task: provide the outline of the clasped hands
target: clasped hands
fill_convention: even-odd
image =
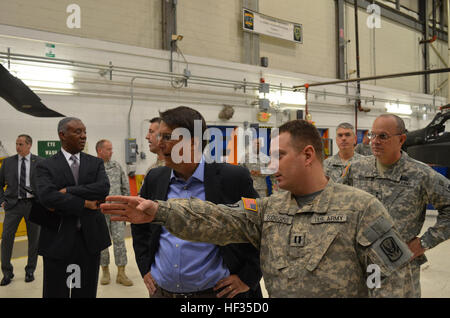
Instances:
[[[105,200],[113,203],[104,203],[100,205],[101,212],[105,214],[111,214],[111,221],[123,221],[135,224],[150,223],[154,218],[159,205],[155,201],[147,200],[137,196],[108,196]]]

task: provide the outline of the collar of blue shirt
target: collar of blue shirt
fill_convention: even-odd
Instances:
[[[193,174],[186,182],[187,184],[193,178],[197,179],[198,180],[203,183],[204,181],[204,174],[205,160],[203,154],[200,161],[200,162]],[[172,168],[170,179],[170,181],[179,180],[182,178],[178,178],[174,173],[174,171]]]

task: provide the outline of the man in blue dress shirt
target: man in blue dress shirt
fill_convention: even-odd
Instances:
[[[258,251],[251,244],[234,244],[219,246],[207,243],[196,243],[182,240],[172,235],[159,225],[143,224],[132,225],[133,243],[137,263],[151,297],[156,298],[262,297],[259,282],[262,276],[260,268]],[[206,145],[202,138],[207,124],[200,113],[188,107],[181,106],[161,113],[161,119],[158,144],[164,157],[166,166],[150,170],[146,177],[139,196],[149,199],[189,198],[194,197],[216,203],[233,204],[243,197],[258,198],[248,170],[242,167],[221,163],[207,163],[202,153]],[[173,137],[172,132],[178,128],[183,128],[190,132],[188,136]],[[195,119],[201,123],[201,134],[200,138],[194,134]]]

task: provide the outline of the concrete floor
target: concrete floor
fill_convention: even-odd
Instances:
[[[450,298],[450,240],[441,244],[426,253],[429,260],[422,268],[421,282],[422,286],[422,296],[426,298]],[[0,298],[40,298],[42,295],[42,258],[39,257],[37,269],[35,273],[35,281],[30,283],[24,283],[24,268],[26,264],[26,257],[22,256],[17,256],[21,244],[25,246],[27,240],[20,239],[15,243],[19,247],[15,249],[12,262],[14,269],[15,276],[11,284],[7,286],[0,287]],[[129,288],[115,283],[115,278],[117,271],[117,267],[109,265],[112,278],[110,285],[99,285],[98,290],[97,297],[102,298],[148,298],[148,292],[143,282],[137,267],[132,249],[132,240],[128,237],[126,243],[128,254],[128,264],[126,268],[126,272],[128,276],[135,284]],[[424,230],[435,223],[437,215],[435,211],[429,211],[424,226]],[[267,293],[264,287],[264,283],[262,280],[263,293],[266,298]],[[112,252],[111,246],[109,251]]]

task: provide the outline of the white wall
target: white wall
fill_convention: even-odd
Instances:
[[[95,146],[96,142],[101,139],[110,139],[113,144],[113,160],[119,161],[125,168],[124,141],[127,136],[127,119],[130,103],[126,100],[120,99],[71,96],[62,96],[39,94],[44,104],[48,107],[67,116],[72,116],[80,118],[87,128],[87,153],[96,155]],[[147,120],[158,116],[158,112],[181,105],[192,107],[201,112],[208,124],[212,124],[236,126],[242,126],[243,120],[250,120],[255,117],[251,109],[235,108],[235,114],[232,120],[225,122],[220,121],[217,116],[221,108],[214,105],[200,105],[183,102],[179,103],[144,101],[137,100],[134,105],[131,116],[131,137],[136,138],[140,150],[146,153],[147,159],[138,159],[137,168],[137,174],[145,174],[146,170],[156,159],[155,155],[149,152],[147,142],[145,138],[149,124]],[[10,155],[15,154],[15,139],[20,134],[29,134],[33,139],[32,153],[37,154],[37,140],[58,140],[57,129],[57,123],[62,118],[38,118],[18,112],[1,98],[0,103],[0,140],[6,148]],[[275,116],[271,121],[273,126]]]
[[[137,51],[141,48],[162,49],[162,0],[135,0],[126,2],[118,0],[79,0],[75,2],[81,9],[81,29],[69,29],[65,23],[69,15],[66,11],[67,6],[75,1],[29,0],[8,1],[1,1],[0,20],[2,24],[52,32],[53,36],[47,40],[52,43],[57,43],[58,35],[62,34],[135,46]],[[270,68],[329,78],[335,78],[337,69],[336,48],[337,43],[336,20],[336,4],[334,0],[285,0],[281,1],[259,0],[259,11],[264,14],[278,18],[302,24],[304,29],[304,44],[297,44],[261,35],[259,39],[260,45],[260,56],[268,56]],[[203,0],[179,0],[177,6],[177,32],[184,35],[184,39],[178,44],[184,54],[230,62],[241,63],[244,59],[242,20],[242,0],[213,1]],[[359,10],[360,53],[361,59],[361,76],[423,70],[422,45],[418,44],[421,33],[389,20],[382,19],[382,26],[374,32],[366,26],[368,14],[363,10]],[[383,80],[372,83],[379,86],[419,93],[423,92],[423,76],[415,76],[406,78]],[[349,70],[356,70],[354,30],[353,5],[345,4],[346,10],[345,37],[351,41],[347,48],[347,61]],[[431,76],[431,92],[445,79],[445,74]],[[435,44],[446,59],[448,59],[446,44],[438,41]],[[439,67],[443,64],[436,59],[435,53],[430,50],[431,67]],[[414,5],[416,1],[408,0],[400,3],[417,9]],[[175,65],[175,71],[182,72],[185,65]],[[447,96],[447,86],[439,92],[439,96]],[[107,63],[110,58],[107,53],[100,56]],[[64,56],[65,52],[57,47],[56,51],[59,56]],[[138,65],[142,65],[140,60],[136,59]]]
[[[188,80],[188,87],[173,89],[167,81],[136,80],[134,106],[131,113],[131,137],[136,137],[138,143],[147,154],[147,160],[138,159],[137,174],[143,174],[154,160],[154,156],[149,154],[145,137],[148,126],[144,121],[157,115],[158,111],[182,105],[190,106],[199,110],[204,116],[208,124],[242,126],[244,121],[256,123],[257,110],[251,103],[256,101],[255,92],[249,89],[245,92],[240,88],[224,88],[195,84]],[[124,164],[124,140],[127,136],[127,117],[131,102],[130,87],[130,77],[120,76],[115,71],[111,82],[108,76],[102,78],[97,69],[90,73],[80,72],[78,69],[74,71],[75,81],[73,89],[62,92],[45,93],[43,89],[34,88],[45,105],[67,116],[75,116],[81,118],[87,126],[88,136],[88,153],[95,154],[95,142],[103,137],[109,139],[113,142],[115,153],[113,158]],[[117,66],[135,67],[144,70],[156,70],[162,72],[169,72],[168,52],[52,33],[0,25],[0,51],[4,52],[8,46],[15,53],[43,56],[43,44],[54,39],[57,43],[57,57],[77,61],[81,61],[106,65],[111,61]],[[331,79],[295,72],[247,65],[209,58],[186,55],[192,75],[210,78],[252,82],[258,82],[260,77],[264,77],[267,83],[289,87],[307,82],[325,81]],[[37,152],[37,140],[51,140],[57,138],[56,129],[58,119],[32,117],[18,112],[4,101],[0,99],[0,140],[12,155],[15,149],[14,144],[18,133],[29,133],[35,140],[33,151]],[[346,98],[316,95],[314,91],[345,94],[345,86],[341,85],[324,87],[311,89],[309,97],[309,109],[318,128],[330,127],[330,136],[334,138],[335,127],[342,121],[354,123],[352,100],[348,105]],[[363,96],[417,103],[431,104],[433,100],[431,96],[409,92],[404,90],[388,89],[363,83]],[[371,112],[358,114],[359,128],[370,128],[373,119],[379,114],[383,107],[383,103],[378,102],[373,105],[369,102],[363,101],[363,106],[371,108]],[[217,117],[224,104],[232,104],[236,112],[230,121],[222,121]],[[273,114],[268,124],[273,126],[289,120],[288,114],[271,109]],[[412,119],[406,122],[409,130],[423,127],[428,122]],[[354,87],[349,87],[349,94],[354,94]],[[445,100],[436,99],[437,106]],[[1,61],[6,65],[6,59]]]

